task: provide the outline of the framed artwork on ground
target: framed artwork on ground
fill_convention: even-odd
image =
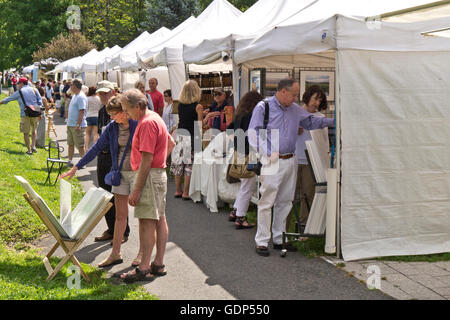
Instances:
[[[334,89],[335,87],[335,75],[334,71],[300,71],[300,95],[299,99],[301,100],[306,89],[313,85],[317,85],[322,88],[325,93],[327,97],[327,101],[334,101],[335,97]]]

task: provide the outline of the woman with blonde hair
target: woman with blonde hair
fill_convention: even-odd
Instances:
[[[201,98],[201,90],[198,84],[193,80],[188,80],[183,87],[179,99],[178,111],[179,119],[177,134],[177,144],[190,144],[190,154],[186,155],[183,154],[183,148],[181,148],[181,153],[177,160],[172,158],[171,171],[175,178],[176,189],[175,198],[181,198],[184,200],[189,200],[189,188],[192,169],[192,165],[194,158],[194,141],[200,139],[199,145],[201,145],[201,136],[197,137],[195,135],[195,125],[199,120],[200,126],[203,118],[203,106],[199,102]],[[184,186],[182,189],[182,176],[184,176]],[[199,133],[202,128],[199,127]]]

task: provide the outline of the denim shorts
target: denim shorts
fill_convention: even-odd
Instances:
[[[98,117],[88,117],[86,118],[87,124],[87,126],[98,126]]]

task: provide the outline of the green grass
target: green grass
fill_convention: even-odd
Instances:
[[[68,269],[70,263],[66,264],[58,275],[49,284],[45,281],[48,275],[42,261],[43,257],[35,250],[31,249],[32,242],[48,232],[45,226],[23,197],[24,190],[13,175],[19,175],[24,177],[44,200],[55,215],[59,217],[59,183],[55,186],[44,185],[47,176],[46,161],[49,152],[39,148],[37,153],[30,156],[25,154],[26,150],[22,135],[19,131],[20,113],[17,102],[13,102],[6,105],[0,105],[2,116],[0,120],[0,127],[2,131],[0,138],[0,202],[0,300],[11,299],[58,299],[127,299],[152,300],[158,298],[146,292],[143,287],[134,285],[123,285],[119,280],[106,279],[106,272],[82,263],[82,265],[92,282],[88,285],[85,280],[81,278],[81,288],[70,290],[67,286],[67,278],[71,275]],[[71,180],[72,186],[72,208],[83,198],[83,191],[79,181],[75,178]],[[53,268],[59,263],[60,259],[52,257],[51,261]],[[6,97],[0,95],[0,99]]]
[[[105,279],[105,272],[82,263],[83,268],[91,281],[88,285],[81,277],[80,289],[69,289],[67,285],[68,279],[72,275],[68,269],[71,264],[66,264],[58,275],[53,280],[48,283],[45,281],[48,275],[42,263],[42,257],[33,250],[18,252],[5,248],[0,245],[0,289],[0,300],[113,300],[156,300],[156,297],[147,293],[143,287],[135,285],[127,285],[123,284],[113,285],[111,279]],[[60,259],[52,258],[49,260],[54,268]]]
[[[38,152],[31,156],[24,154],[27,150],[24,143],[23,136],[19,131],[20,113],[17,102],[13,102],[6,105],[1,105],[2,116],[0,120],[0,127],[2,131],[0,138],[0,178],[0,197],[1,201],[0,212],[0,243],[21,247],[36,239],[46,232],[46,228],[23,197],[24,190],[13,175],[23,176],[46,202],[55,215],[59,216],[59,183],[55,186],[43,185],[47,177],[46,160],[49,153],[44,149],[38,148]],[[72,199],[73,205],[77,204],[84,195],[81,186],[75,178],[72,184]],[[51,177],[55,179],[55,173]]]

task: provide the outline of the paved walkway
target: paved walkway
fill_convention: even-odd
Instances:
[[[236,230],[227,220],[227,212],[223,211],[218,214],[210,213],[203,205],[172,198],[174,184],[171,178],[169,184],[167,207],[167,217],[170,231],[165,260],[169,274],[145,285],[148,291],[166,300],[241,299],[277,299],[282,300],[299,299],[391,299],[446,299],[450,297],[450,269],[450,262],[423,263],[382,262],[369,260],[356,262],[347,262],[331,257],[307,258],[297,253],[289,253],[286,258],[280,258],[277,251],[271,251],[271,256],[267,258],[257,256],[254,251],[254,240],[255,230]],[[87,239],[76,255],[81,262],[95,265],[107,257],[111,249],[110,243],[94,243],[93,238],[105,230],[106,224],[103,219]],[[131,270],[130,264],[137,252],[138,246],[137,221],[130,206],[130,221],[131,233],[128,242],[122,246],[123,264],[115,266],[108,270],[111,276],[115,273]],[[90,188],[96,180],[95,160],[84,169],[77,171],[84,190]],[[367,268],[374,265],[379,267],[380,291],[367,289],[366,282],[373,283]],[[58,117],[55,122],[59,141],[66,149],[64,122]],[[51,238],[44,238],[39,243],[40,247],[49,248],[52,243]]]

